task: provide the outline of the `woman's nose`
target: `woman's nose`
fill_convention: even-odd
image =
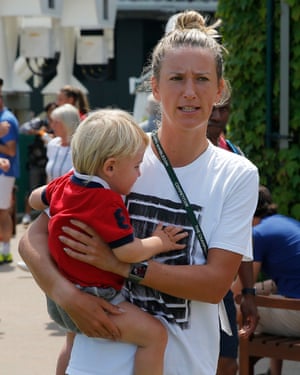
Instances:
[[[184,97],[188,99],[193,99],[196,95],[196,93],[193,81],[191,80],[187,80],[184,87]]]

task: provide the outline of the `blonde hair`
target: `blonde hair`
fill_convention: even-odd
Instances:
[[[59,121],[63,123],[63,124],[66,128],[68,136],[71,137],[76,129],[80,121],[80,117],[78,109],[74,106],[70,104],[63,104],[52,111],[50,116],[52,120]]]
[[[169,28],[170,31],[163,36],[154,49],[152,55],[151,68],[153,76],[159,81],[162,62],[167,52],[173,49],[188,47],[192,47],[208,49],[213,53],[216,64],[216,70],[218,79],[221,79],[223,75],[223,52],[227,50],[222,45],[218,43],[217,39],[219,35],[216,29],[220,24],[220,20],[216,21],[213,25],[206,26],[206,21],[202,15],[196,11],[188,10],[178,14],[173,20]]]
[[[134,120],[132,116],[125,111],[118,109],[102,109],[91,113],[80,124],[76,130],[71,143],[73,166],[79,173],[89,175],[96,175],[99,168],[103,166],[106,160],[111,157],[119,158],[130,157],[134,156],[139,151],[141,147],[146,147],[149,143],[149,138]]]

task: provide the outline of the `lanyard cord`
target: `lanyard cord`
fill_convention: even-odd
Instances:
[[[166,169],[171,180],[187,212],[189,219],[193,226],[196,235],[200,243],[205,258],[207,258],[208,246],[205,238],[194,212],[184,191],[178,179],[176,174],[171,165],[168,158],[163,149],[159,141],[157,134],[157,129],[151,133],[152,140],[157,151],[163,164]]]

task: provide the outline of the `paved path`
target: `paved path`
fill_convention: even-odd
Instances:
[[[54,375],[56,360],[60,349],[64,341],[64,335],[57,325],[49,319],[46,309],[45,298],[42,292],[36,285],[30,273],[23,271],[15,265],[20,258],[17,249],[18,245],[18,241],[24,231],[23,225],[17,225],[17,236],[12,240],[12,251],[14,258],[14,262],[10,264],[0,266],[0,280],[1,284],[0,307],[0,375]]]
[[[0,375],[54,375],[57,356],[64,341],[64,334],[54,322],[49,318],[46,310],[45,297],[41,291],[36,285],[30,273],[22,271],[15,265],[20,258],[17,248],[19,239],[25,231],[23,227],[20,223],[17,227],[17,233],[15,237],[12,241],[12,251],[15,261],[11,264],[0,266],[0,280],[1,284],[0,307]],[[300,362],[295,362],[285,361],[282,375],[300,375]],[[267,360],[262,360],[257,364],[255,373],[259,374],[266,371],[268,363]]]

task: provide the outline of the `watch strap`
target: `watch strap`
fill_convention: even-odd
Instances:
[[[251,295],[255,296],[256,294],[256,289],[254,288],[243,288],[242,291],[241,290],[243,296],[247,295]]]

